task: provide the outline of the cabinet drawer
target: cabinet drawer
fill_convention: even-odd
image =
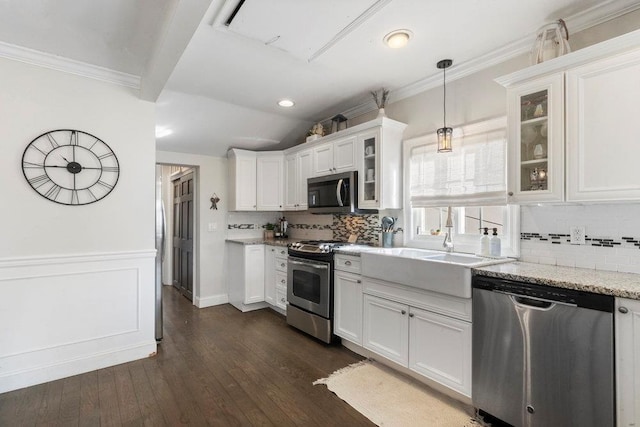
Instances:
[[[284,288],[278,285],[276,287],[276,306],[282,309],[282,310],[286,310],[287,302],[287,294],[286,287]]]
[[[287,247],[277,246],[273,248],[275,248],[276,257],[283,258],[286,260],[286,259],[288,256],[288,252]]]
[[[335,269],[337,270],[349,272],[359,274],[361,273],[361,261],[360,257],[345,255],[337,254],[335,257]]]
[[[286,272],[284,272],[276,271],[275,279],[276,279],[275,283],[276,287],[283,287],[286,293],[287,285],[287,276]]]
[[[276,257],[275,262],[275,267],[276,271],[283,272],[284,272],[286,276],[287,268],[287,258],[284,258]]]

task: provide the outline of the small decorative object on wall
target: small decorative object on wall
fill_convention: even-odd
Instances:
[[[324,128],[322,124],[318,123],[313,126],[311,130],[309,130],[308,135],[305,142],[309,142],[317,139],[323,136],[324,136]]]
[[[559,20],[541,27],[538,31],[537,36],[531,54],[531,61],[534,65],[563,55],[571,51],[568,41],[569,37],[567,26],[564,20],[560,19]]]
[[[220,199],[215,192],[211,198],[210,197],[211,205],[210,209],[215,210],[217,210],[218,209],[217,204],[220,200]]]
[[[31,187],[42,196],[56,203],[67,205],[84,205],[96,202],[107,196],[114,188],[118,181],[120,169],[117,157],[108,145],[97,137],[83,131],[66,129],[60,129],[47,132],[39,136],[29,143],[23,154],[22,161],[22,168],[25,178]]]
[[[379,90],[380,96],[378,95],[378,91],[372,91],[370,92],[379,111],[378,113],[378,117],[386,117],[385,111],[384,109],[386,105],[388,98],[389,91],[383,88]]]

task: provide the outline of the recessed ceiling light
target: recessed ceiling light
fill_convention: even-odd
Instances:
[[[295,104],[292,100],[288,99],[283,99],[279,101],[278,100],[278,105],[286,108],[294,106]]]
[[[156,126],[155,130],[155,134],[156,138],[161,138],[172,134],[173,132],[174,131],[166,127]]]
[[[385,44],[391,48],[401,48],[407,45],[408,42],[412,35],[411,31],[404,29],[399,29],[401,30],[396,30],[389,33],[385,36],[383,40],[384,40]]]

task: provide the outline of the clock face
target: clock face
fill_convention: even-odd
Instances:
[[[31,187],[44,197],[59,204],[70,205],[83,205],[93,203],[107,196],[113,189],[118,181],[119,173],[119,164],[115,155],[108,145],[98,138],[90,134],[76,130],[55,130],[46,133],[36,138],[28,145],[23,154],[22,165],[24,175]]]

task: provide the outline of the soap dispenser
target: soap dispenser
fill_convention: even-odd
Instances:
[[[501,241],[499,237],[498,238],[497,228],[493,228],[493,235],[490,240],[490,256],[497,257],[501,256]]]
[[[488,229],[489,228],[485,227],[484,232],[480,239],[480,255],[483,256],[489,256],[490,254],[490,238],[488,234]]]

